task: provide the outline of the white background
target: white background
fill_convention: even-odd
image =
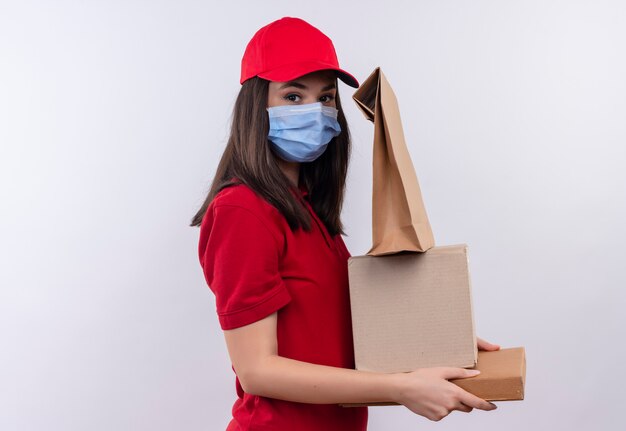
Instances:
[[[235,397],[233,376],[216,317],[213,298],[203,278],[196,251],[198,230],[187,226],[205,196],[227,136],[232,105],[239,88],[239,62],[247,41],[258,28],[281,16],[300,16],[333,38],[342,66],[363,81],[376,66],[381,66],[398,97],[408,143],[438,245],[469,243],[478,334],[506,346],[526,346],[528,361],[526,401],[501,403],[496,412],[455,413],[435,424],[400,407],[371,408],[370,430],[486,430],[623,429],[624,349],[626,176],[622,167],[626,159],[626,3],[618,1],[395,1],[247,1],[21,1],[0,1],[0,430],[38,430],[224,430]],[[340,89],[355,142],[344,214],[348,245],[354,255],[365,253],[370,246],[371,127],[351,101],[352,89],[342,84]]]

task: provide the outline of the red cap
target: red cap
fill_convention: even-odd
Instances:
[[[332,41],[318,29],[299,18],[285,17],[259,29],[248,44],[242,59],[241,77],[240,84],[255,76],[271,81],[283,82],[292,80],[309,73],[321,70],[334,70],[342,81],[348,85],[356,88],[360,85],[352,75],[340,68]]]

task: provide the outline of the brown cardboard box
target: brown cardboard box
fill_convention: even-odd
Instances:
[[[518,400],[524,400],[525,375],[526,371],[525,349],[521,347],[491,352],[479,352],[477,365],[474,367],[482,372],[475,378],[454,380],[452,382],[469,392],[481,398],[491,401]]]
[[[476,368],[482,373],[475,377],[450,381],[467,391],[487,401],[497,401],[520,400],[524,399],[526,365],[525,356],[525,351],[523,347],[516,347],[493,352],[479,352]],[[396,405],[392,402],[378,402],[380,403],[357,404],[344,404],[343,407]]]
[[[405,253],[380,257],[362,256],[350,258],[348,265],[356,370],[385,372],[404,372],[423,367],[442,366],[473,367],[476,363],[477,355],[466,244],[450,246],[435,247],[423,253]]]

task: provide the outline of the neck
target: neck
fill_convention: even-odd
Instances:
[[[278,163],[279,167],[283,173],[288,179],[291,184],[297,188],[299,184],[299,175],[300,163],[296,162],[291,162],[285,161],[281,159],[278,159]]]

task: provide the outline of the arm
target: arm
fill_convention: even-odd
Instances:
[[[259,321],[236,329],[224,331],[230,357],[242,386],[247,393],[283,400],[317,404],[364,403],[383,401],[393,401],[406,406],[414,412],[433,420],[440,420],[454,410],[469,412],[474,408],[493,410],[495,406],[461,389],[446,380],[474,376],[479,372],[457,368],[424,368],[411,373],[386,374],[352,370],[313,364],[277,356],[276,326],[278,318],[275,313]]]

